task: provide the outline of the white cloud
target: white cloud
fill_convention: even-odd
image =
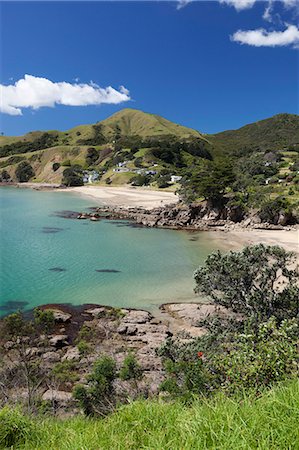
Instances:
[[[237,42],[257,47],[267,47],[286,46],[291,45],[295,47],[299,46],[299,29],[294,25],[288,25],[285,31],[268,31],[262,28],[260,29],[244,31],[242,30],[237,31],[231,38],[231,40]]]
[[[177,10],[179,10],[183,8],[193,1],[194,0],[178,0],[177,3]]]
[[[220,3],[224,3],[234,7],[238,11],[251,8],[256,2],[256,0],[220,0]]]
[[[31,108],[35,110],[44,107],[53,107],[57,104],[73,106],[99,105],[104,103],[109,104],[116,104],[130,100],[129,92],[126,88],[122,86],[117,90],[111,87],[102,88],[94,83],[86,84],[73,84],[66,82],[53,82],[45,78],[37,77],[30,75],[25,75],[23,79],[18,80],[14,85],[7,86],[0,84],[1,97],[0,98],[0,112],[12,115],[22,115],[22,108]]]

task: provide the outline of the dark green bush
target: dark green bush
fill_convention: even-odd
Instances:
[[[129,353],[129,354],[125,359],[123,363],[123,365],[119,373],[119,377],[123,380],[137,380],[141,379],[143,371],[134,354],[133,353]]]
[[[28,182],[35,174],[33,169],[31,165],[26,161],[22,161],[17,167],[15,173],[16,176],[18,181],[21,182]]]
[[[115,362],[110,356],[103,356],[94,364],[92,372],[87,379],[87,385],[76,385],[73,392],[74,397],[78,402],[86,415],[105,415],[113,409],[115,404],[115,392],[113,383],[117,375]]]

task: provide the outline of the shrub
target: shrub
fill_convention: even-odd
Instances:
[[[122,367],[119,373],[119,377],[123,380],[137,380],[141,379],[142,375],[142,369],[135,356],[133,353],[129,353],[129,354],[125,359]]]
[[[78,342],[77,347],[79,351],[80,354],[85,356],[91,352],[91,346],[87,341],[82,339]]]
[[[53,311],[49,310],[43,310],[35,307],[34,312],[34,320],[35,324],[42,328],[42,330],[46,332],[47,333],[54,328],[55,322]]]
[[[287,217],[287,222],[292,224],[293,218],[293,213],[292,208],[288,200],[284,197],[278,197],[273,200],[267,200],[262,206],[259,212],[260,219],[264,222],[268,222],[276,225],[279,221],[280,215],[282,214]]]
[[[299,363],[299,357],[297,349],[299,341],[299,335],[298,324],[295,319],[289,320],[285,320],[278,326],[277,321],[274,317],[259,325],[256,331],[249,328],[243,333],[236,336],[234,341],[231,345],[223,344],[216,355],[212,359],[213,370],[216,375],[218,386],[232,392],[236,392],[242,388],[251,388],[258,389],[269,386],[276,382],[298,375]]]
[[[21,182],[28,182],[30,178],[32,178],[35,174],[33,169],[31,165],[26,161],[22,161],[17,167],[15,173],[16,176],[18,181]]]
[[[60,362],[55,364],[55,365],[52,370],[52,374],[55,376],[56,380],[60,382],[61,383],[66,383],[68,382],[73,383],[77,381],[78,381],[79,377],[77,370],[76,363],[73,361],[68,361],[67,360]]]
[[[139,174],[133,177],[132,177],[130,181],[133,186],[138,186],[149,185],[151,177],[152,176]]]
[[[116,365],[114,360],[108,356],[102,356],[94,365],[92,373],[88,377],[86,386],[80,384],[75,387],[73,393],[74,397],[78,402],[86,415],[105,415],[113,409],[115,401],[114,388],[113,383],[116,377]]]
[[[56,162],[54,164],[53,162],[52,168],[55,173],[59,168],[60,166],[60,163]]]
[[[287,318],[298,317],[299,311],[299,290],[298,285],[299,273],[289,267],[295,260],[295,255],[277,246],[267,246],[261,244],[247,247],[239,252],[233,252],[223,255],[219,251],[208,256],[204,266],[198,269],[194,275],[196,283],[196,292],[210,296],[216,303],[253,318],[256,321],[266,320],[272,316],[276,317],[280,320]],[[284,281],[280,280],[283,273]]]
[[[1,172],[0,181],[4,181],[6,182],[11,178],[9,173],[5,170],[4,170]]]
[[[99,152],[94,148],[92,147],[87,149],[86,160],[86,162],[87,166],[91,166],[91,165],[95,164],[95,163],[99,157]]]
[[[82,167],[78,165],[75,165],[68,168],[63,171],[63,183],[67,186],[81,186],[84,184],[83,181],[83,174]]]

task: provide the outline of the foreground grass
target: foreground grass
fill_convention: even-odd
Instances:
[[[212,400],[195,401],[192,406],[187,407],[178,402],[168,404],[155,401],[139,401],[123,407],[106,419],[90,420],[79,417],[65,421],[54,419],[39,419],[31,420],[22,416],[16,411],[6,414],[0,412],[0,448],[5,448],[5,441],[9,436],[9,428],[14,424],[12,436],[16,443],[12,448],[16,449],[69,450],[92,450],[107,449],[112,450],[155,449],[217,449],[221,450],[244,449],[299,449],[299,381],[293,381],[265,393],[260,397],[244,395],[237,400],[230,399],[220,396]]]

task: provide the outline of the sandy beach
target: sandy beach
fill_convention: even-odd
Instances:
[[[221,243],[221,247],[231,250],[237,250],[248,245],[251,245],[261,243],[268,245],[278,245],[284,247],[286,250],[296,252],[299,256],[299,230],[297,226],[297,230],[296,228],[281,230],[260,230],[256,229],[246,230],[246,229],[227,231],[215,231],[215,239]]]
[[[64,189],[63,192],[74,192],[98,200],[103,205],[121,206],[129,208],[132,207],[142,207],[150,209],[160,206],[164,206],[168,204],[172,204],[178,202],[178,197],[173,192],[157,191],[146,189],[130,187],[116,187],[94,186],[82,186],[78,187],[75,187]]]

